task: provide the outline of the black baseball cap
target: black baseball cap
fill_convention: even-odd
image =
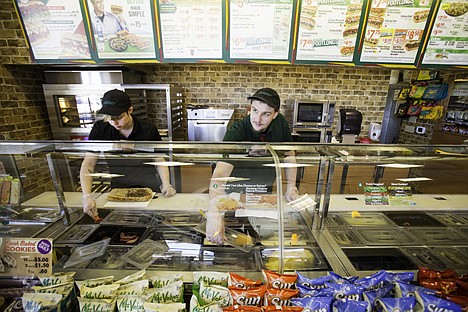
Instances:
[[[113,90],[107,91],[104,95],[102,99],[102,107],[99,111],[98,114],[108,115],[113,116],[118,116],[125,112],[127,112],[131,106],[130,97],[124,92],[120,90],[115,89]]]
[[[256,91],[255,94],[247,98],[248,99],[255,100],[259,100],[265,103],[269,106],[275,109],[275,111],[278,111],[280,106],[280,98],[277,92],[274,90],[270,88],[263,88]]]

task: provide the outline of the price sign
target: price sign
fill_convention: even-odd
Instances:
[[[48,275],[52,274],[52,239],[34,238],[2,238],[1,241],[0,252],[5,268],[4,272],[0,273],[3,276],[29,276]]]
[[[380,30],[378,29],[368,29],[366,32],[366,38],[373,39],[379,39],[380,37]]]
[[[406,34],[406,40],[420,40],[421,38],[422,31],[420,30],[408,30]]]

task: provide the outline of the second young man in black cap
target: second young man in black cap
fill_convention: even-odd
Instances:
[[[233,126],[228,129],[224,137],[223,141],[250,142],[292,142],[292,138],[288,123],[283,115],[279,112],[280,104],[280,98],[277,92],[270,88],[263,88],[256,91],[254,95],[247,98],[251,100],[250,113],[241,120],[235,122]],[[221,244],[223,240],[223,232],[224,222],[221,214],[216,206],[213,202],[217,196],[221,195],[226,191],[226,187],[221,187],[218,185],[219,181],[232,175],[236,177],[248,177],[250,181],[240,184],[263,184],[267,183],[267,188],[270,193],[276,176],[275,170],[270,167],[266,168],[259,164],[251,164],[246,166],[232,161],[227,162],[219,161],[216,165],[210,183],[210,205],[207,214],[207,238],[212,242]],[[298,190],[295,185],[297,170],[293,165],[293,167],[285,169],[285,173],[287,185],[285,195],[286,200],[289,202],[299,197]],[[295,153],[291,151],[285,153],[284,161],[287,162],[295,163]],[[242,192],[242,187],[237,188],[235,186],[229,186],[229,191]]]
[[[102,99],[102,107],[98,113],[105,116],[102,120],[96,121],[89,135],[89,140],[122,141],[122,140],[133,141],[161,141],[161,137],[155,125],[139,119],[132,116],[133,109],[130,98],[125,92],[115,89],[106,92]],[[165,166],[153,167],[143,164],[154,159],[140,159],[136,160],[119,158],[113,159],[107,156],[106,160],[108,164],[110,173],[118,174],[117,177],[111,179],[111,188],[140,187],[148,187],[157,192],[160,191],[165,196],[173,196],[176,192],[170,183],[169,169]],[[98,155],[92,153],[88,153],[82,163],[80,171],[80,179],[83,195],[82,201],[84,212],[94,218],[98,217],[96,206],[91,189],[93,181],[92,172],[93,174],[98,159]]]

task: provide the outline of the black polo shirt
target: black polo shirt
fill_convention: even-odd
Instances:
[[[122,175],[121,177],[111,178],[111,188],[134,187],[148,187],[155,191],[160,192],[159,188],[161,184],[161,180],[158,174],[155,166],[144,164],[150,162],[154,162],[153,158],[132,157],[131,152],[117,151],[113,154],[106,154],[106,161],[108,165],[110,173]],[[116,129],[110,123],[102,121],[97,121],[94,125],[89,135],[89,140],[95,140],[118,141],[124,140],[133,141],[162,141],[161,137],[155,125],[153,125],[144,120],[140,120],[132,116],[134,123],[132,132],[127,139]]]

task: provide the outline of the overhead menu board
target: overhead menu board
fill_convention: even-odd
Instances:
[[[291,0],[229,0],[229,56],[231,60],[241,59],[246,60],[253,60],[290,61],[291,57],[291,43],[293,19],[293,14],[295,7],[295,1]]]
[[[223,5],[224,1],[214,0],[182,0],[162,1],[158,1],[158,9],[161,33],[162,45],[162,58],[166,60],[170,59],[175,61],[180,60],[219,59],[223,59]]]
[[[352,62],[356,44],[363,5],[363,0],[307,0],[302,2],[302,6],[300,12],[295,61],[296,63],[329,61],[348,62]]]
[[[79,1],[47,0],[17,0],[15,3],[22,22],[23,28],[31,49],[34,59],[39,62],[44,61],[50,62],[68,60],[66,59],[91,60],[91,57],[88,40],[83,22],[83,16]]]
[[[428,43],[426,47],[422,63],[424,65],[463,65],[468,66],[468,0],[443,0],[438,10],[430,35]]]
[[[360,56],[360,62],[365,63],[390,63],[416,65],[418,58],[418,52],[421,47],[427,23],[430,16],[433,0],[372,0],[370,10],[365,27],[362,50]]]
[[[97,55],[99,59],[115,59],[119,60],[130,59],[156,59],[157,55],[156,42],[156,37],[153,26],[153,2],[145,0],[87,0],[87,11],[91,27],[90,31],[94,39],[96,45]]]

